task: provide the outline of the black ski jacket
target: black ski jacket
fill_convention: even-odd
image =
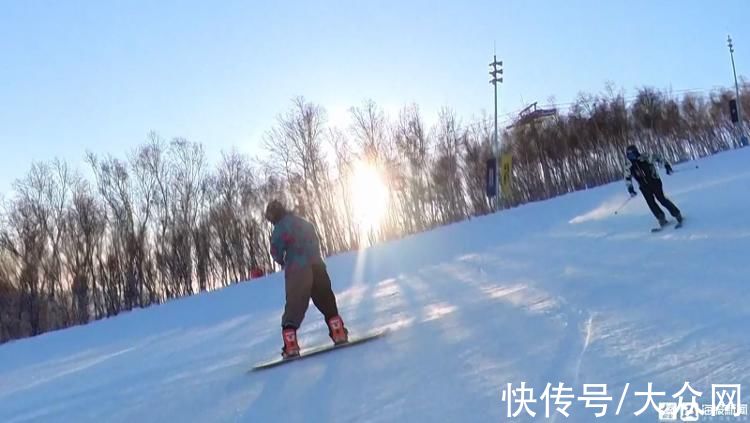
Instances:
[[[630,162],[625,168],[625,180],[629,190],[633,187],[632,182],[633,177],[638,183],[640,188],[649,190],[656,186],[661,180],[657,168],[657,162],[667,167],[668,163],[662,158],[655,154],[642,154],[635,160]]]

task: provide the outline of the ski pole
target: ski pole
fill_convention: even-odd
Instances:
[[[635,196],[631,196],[625,200],[615,211],[614,214],[618,214],[619,211]]]
[[[673,173],[689,171],[697,169],[699,169],[698,165],[695,165],[695,167],[684,167],[676,169],[673,170]]]

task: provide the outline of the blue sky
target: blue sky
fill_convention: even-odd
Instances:
[[[500,89],[500,113],[513,112],[531,101],[567,103],[581,91],[600,92],[608,80],[630,93],[642,84],[677,90],[704,89],[733,83],[726,34],[733,34],[738,73],[750,76],[750,1],[722,1],[581,1],[454,1],[438,5],[437,1],[161,1],[55,1],[17,0],[0,3],[0,141],[0,192],[7,192],[13,179],[24,175],[32,161],[59,157],[82,169],[86,150],[122,157],[154,130],[166,138],[181,136],[204,144],[212,162],[231,147],[252,154],[259,153],[262,138],[298,94],[327,108],[332,122],[341,124],[348,108],[371,98],[390,112],[415,101],[430,121],[442,106],[451,106],[466,122],[492,108],[492,92],[488,74],[494,40],[499,58],[505,62],[505,82]]]

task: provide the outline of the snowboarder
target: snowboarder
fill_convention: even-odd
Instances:
[[[664,212],[659,206],[656,201],[663,205],[677,221],[678,227],[681,226],[683,219],[681,212],[665,195],[663,191],[663,185],[656,166],[657,162],[663,164],[666,172],[669,176],[673,171],[671,165],[657,154],[641,154],[635,145],[629,145],[626,150],[626,155],[630,163],[625,169],[625,178],[629,193],[632,197],[637,195],[632,183],[633,177],[638,181],[639,187],[650,209],[659,222],[660,229],[668,224]]]
[[[311,298],[314,304],[324,317],[329,329],[329,336],[336,345],[348,342],[348,332],[338,312],[336,299],[331,287],[331,282],[320,249],[320,242],[316,229],[312,223],[289,211],[277,200],[271,200],[267,206],[265,213],[266,219],[274,225],[270,240],[271,257],[284,268],[286,301],[282,322],[282,335],[284,342],[282,349],[282,358],[299,356],[300,350],[296,333],[304,318]]]

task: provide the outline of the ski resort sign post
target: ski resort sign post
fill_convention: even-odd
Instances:
[[[500,167],[498,175],[498,160],[494,157],[487,160],[486,167],[486,193],[491,202],[494,198],[497,204],[499,204],[500,198],[498,188],[500,188],[502,194],[502,198],[509,198],[511,190],[512,166],[512,156],[509,154],[502,154],[500,160]]]
[[[497,168],[498,162],[497,158],[499,154],[500,150],[498,134],[498,123],[497,119],[498,109],[498,101],[497,84],[503,82],[503,61],[498,61],[495,53],[492,61],[489,65],[491,78],[489,82],[494,86],[494,126],[493,143],[492,147],[493,151],[492,158],[487,161],[486,175],[487,187],[487,195],[490,200],[490,205],[493,206],[493,198],[494,200],[494,211],[499,210],[500,200],[498,193],[498,175]]]
[[[493,157],[487,160],[486,169],[486,193],[491,203],[493,199],[495,199],[498,193],[497,186],[497,159]]]
[[[512,158],[511,154],[503,154],[501,158],[500,185],[501,187],[503,198],[509,198],[511,191],[512,165]]]

